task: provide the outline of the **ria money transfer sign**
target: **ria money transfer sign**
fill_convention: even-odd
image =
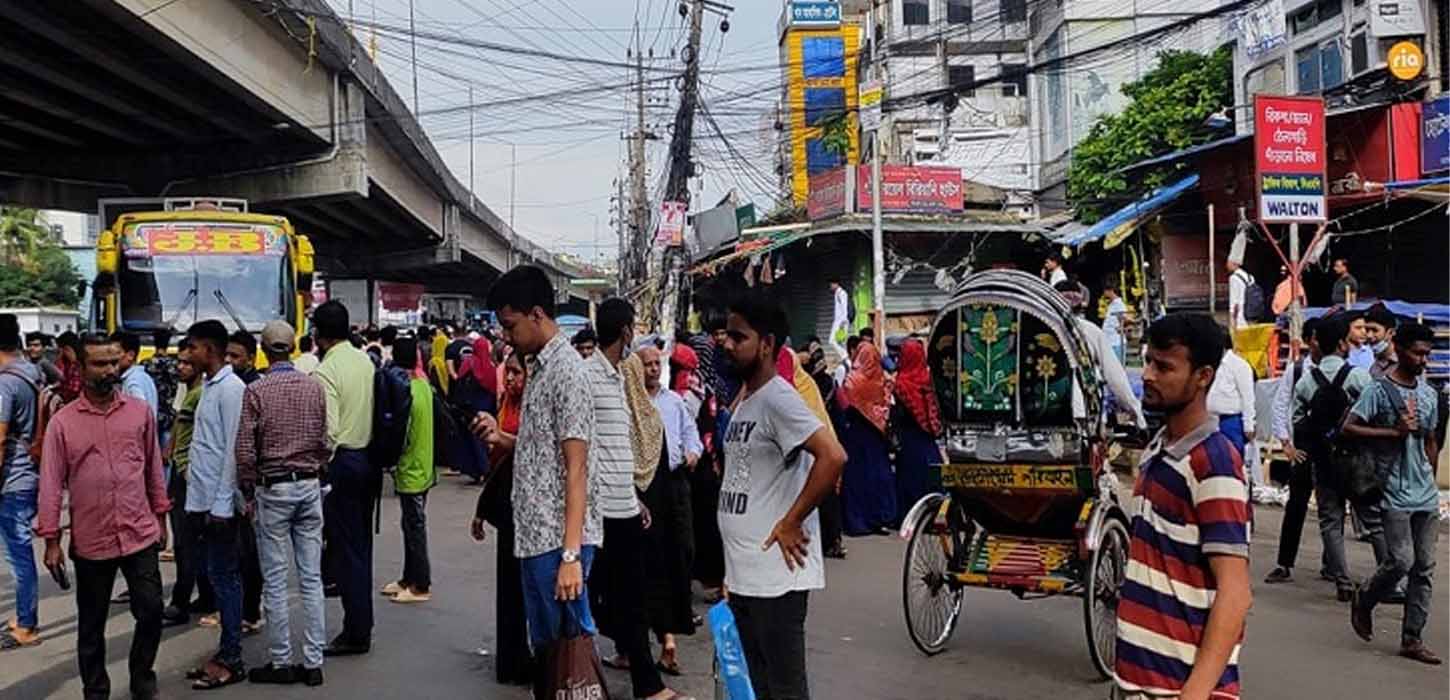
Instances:
[[[1326,220],[1326,194],[1325,113],[1322,99],[1317,97],[1289,97],[1256,95],[1254,100],[1255,120],[1255,156],[1260,220],[1265,223],[1320,222]]]

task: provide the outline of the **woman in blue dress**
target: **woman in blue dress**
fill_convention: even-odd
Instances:
[[[902,345],[898,374],[895,383],[896,410],[894,424],[898,441],[896,460],[896,483],[898,518],[903,517],[922,496],[941,490],[939,475],[934,476],[932,465],[942,463],[942,457],[937,440],[943,430],[930,374],[927,366],[925,346],[920,339],[911,338]]]
[[[885,377],[879,352],[874,343],[862,342],[858,347],[849,373],[843,387],[847,404],[841,440],[848,456],[843,476],[841,495],[844,533],[850,537],[887,533],[896,520],[897,494],[888,452],[887,428],[889,408]]]

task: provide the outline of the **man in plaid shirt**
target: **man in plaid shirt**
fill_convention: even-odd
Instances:
[[[321,685],[325,640],[324,594],[321,573],[322,529],[322,499],[319,479],[331,452],[327,444],[325,391],[319,381],[294,369],[290,360],[295,334],[290,324],[273,320],[262,329],[261,345],[270,367],[266,375],[246,388],[236,444],[238,485],[254,515],[264,582],[263,600],[268,626],[270,663],[252,670],[248,678],[255,683],[268,683]],[[287,593],[288,563],[295,555],[304,622],[303,665],[292,665]]]

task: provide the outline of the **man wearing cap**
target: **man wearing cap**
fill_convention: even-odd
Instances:
[[[296,370],[291,361],[295,335],[292,326],[282,321],[270,321],[261,332],[261,348],[270,367],[264,377],[249,385],[244,394],[236,451],[239,487],[254,518],[263,577],[263,604],[268,621],[269,664],[252,670],[248,678],[255,683],[305,683],[310,686],[321,685],[325,627],[323,586],[321,577],[322,505],[320,477],[331,452],[327,443],[327,415],[324,389],[317,379]],[[288,562],[295,558],[304,619],[302,665],[292,664],[287,590]]]

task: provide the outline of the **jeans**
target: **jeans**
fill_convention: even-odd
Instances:
[[[162,631],[162,590],[157,547],[149,546],[140,551],[117,559],[101,560],[86,560],[70,554],[75,566],[75,586],[77,605],[77,660],[85,698],[109,698],[111,691],[110,679],[106,669],[106,626],[116,574],[121,573],[130,592],[130,608],[135,624],[129,655],[130,691],[134,698],[154,698],[158,696],[157,679],[154,667]]]
[[[416,494],[398,494],[401,510],[401,527],[404,552],[403,568],[401,581],[420,593],[429,591],[431,586],[431,570],[428,551],[426,512],[427,492]]]
[[[1289,465],[1291,472],[1288,483],[1289,495],[1281,525],[1280,540],[1277,562],[1280,567],[1291,568],[1295,566],[1304,524],[1306,519],[1309,500],[1314,488],[1313,467],[1312,462]]]
[[[176,579],[171,592],[171,605],[184,613],[194,612],[206,614],[216,611],[216,606],[209,579],[206,573],[203,535],[205,527],[205,514],[196,513],[188,514],[182,506],[186,502],[187,482],[184,474],[176,474],[168,486],[168,495],[173,506],[169,516],[172,532],[172,541],[176,573]],[[196,601],[192,601],[192,591],[196,591]]]
[[[759,598],[730,594],[729,603],[740,635],[752,685],[759,700],[809,700],[809,690],[805,653],[805,620],[808,608],[808,591],[794,591],[775,598]]]
[[[292,664],[291,638],[287,589],[289,562],[295,560],[304,624],[303,665],[312,670],[323,665],[323,650],[326,643],[325,607],[321,574],[322,528],[322,499],[319,480],[312,479],[256,488],[257,512],[256,519],[257,545],[263,576],[264,607],[268,621],[268,649],[271,662],[279,668]]]
[[[338,587],[344,613],[341,637],[345,643],[364,646],[370,645],[373,620],[372,562],[373,554],[373,508],[381,485],[380,476],[371,471],[365,450],[339,448],[328,468],[328,477],[331,490],[323,499],[324,519],[324,567]]]
[[[1350,581],[1345,555],[1344,540],[1344,530],[1348,500],[1337,488],[1338,478],[1332,471],[1327,459],[1316,459],[1314,479],[1320,529],[1324,550],[1324,574],[1346,587]],[[1355,514],[1362,522],[1370,538],[1377,565],[1383,562],[1386,555],[1385,538],[1381,521],[1382,511],[1379,504],[1354,504]]]
[[[240,544],[241,533],[240,518],[235,516],[224,521],[206,523],[204,535],[207,575],[211,583],[220,616],[220,632],[219,647],[215,659],[235,670],[242,669],[241,629],[242,615],[242,586],[240,574],[241,549]]]
[[[536,657],[540,657],[555,641],[563,638],[566,610],[570,620],[583,635],[597,635],[597,628],[593,620],[588,602],[589,596],[586,583],[576,600],[565,603],[555,598],[557,576],[561,563],[562,548],[541,555],[520,559],[524,604],[531,646]],[[582,578],[587,581],[595,553],[595,546],[588,545],[581,548]]]
[[[34,554],[31,521],[35,518],[37,507],[37,493],[33,490],[0,494],[0,539],[4,540],[6,555],[16,581],[16,623],[21,628],[29,630],[38,627],[38,592],[37,569]]]
[[[1402,629],[1402,644],[1419,641],[1428,617],[1432,593],[1438,533],[1438,514],[1434,511],[1404,511],[1388,510],[1383,513],[1383,527],[1387,545],[1387,556],[1367,583],[1360,604],[1371,610],[1380,602],[1393,593],[1401,580],[1408,574],[1409,578]]]

